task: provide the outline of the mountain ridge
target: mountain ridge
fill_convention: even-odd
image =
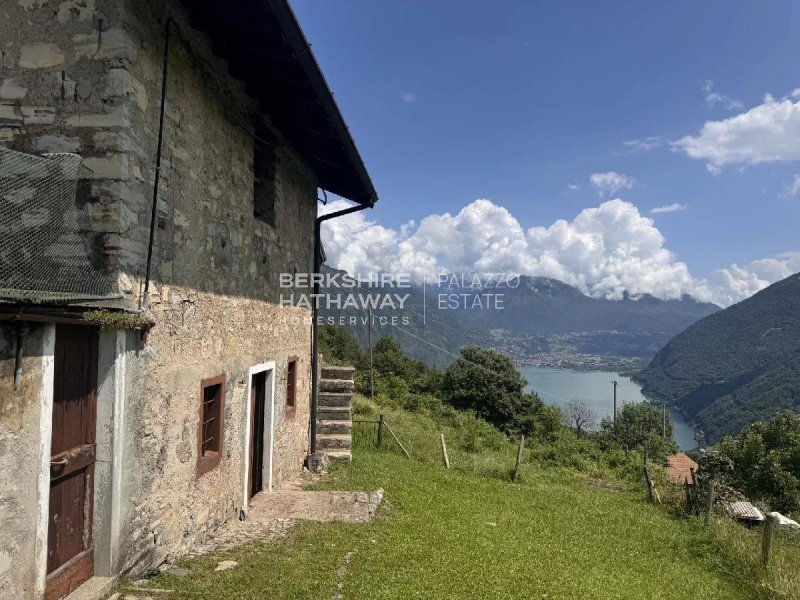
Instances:
[[[754,422],[770,418],[783,409],[800,410],[800,274],[795,274],[769,286],[747,299],[702,319],[674,337],[658,351],[648,366],[636,375],[636,380],[643,385],[643,393],[681,409],[706,435],[707,441],[713,442]]]
[[[587,356],[604,356],[617,359],[627,368],[631,362],[647,360],[671,337],[700,318],[719,310],[717,306],[686,297],[673,300],[662,300],[648,295],[612,300],[588,296],[573,286],[552,278],[521,276],[517,286],[500,285],[477,290],[469,286],[470,277],[464,278],[468,285],[428,284],[425,288],[415,285],[395,291],[410,294],[403,311],[374,310],[373,340],[387,334],[394,336],[410,356],[438,366],[447,366],[462,345],[480,345],[504,351],[521,364],[559,364],[563,366],[598,367],[597,361],[586,360]],[[366,312],[352,309],[321,310],[322,316],[342,325],[365,347],[369,334],[362,318],[351,324],[351,318]],[[464,307],[483,294],[502,294],[501,308],[494,305],[484,297],[478,309]],[[383,325],[378,320],[406,317],[405,322]],[[458,307],[448,307],[447,298],[451,295],[459,301]],[[357,292],[376,291],[365,287],[352,290]],[[556,356],[557,362],[546,362]]]

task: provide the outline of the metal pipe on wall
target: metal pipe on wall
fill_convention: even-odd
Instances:
[[[373,208],[373,203],[356,205],[343,210],[331,213],[318,217],[315,224],[314,251],[314,271],[312,317],[312,382],[310,416],[310,449],[309,454],[314,455],[317,450],[317,417],[319,376],[318,323],[319,276],[321,268],[321,226],[324,221],[340,217],[369,208]]]
[[[165,28],[161,98],[159,124],[157,148],[150,227],[144,289],[140,302],[140,308],[147,309],[152,266],[155,236],[157,222],[158,196],[160,184],[160,175],[162,164],[163,141],[165,118],[166,100],[168,88],[168,71],[171,27],[175,22],[170,16],[166,22]]]

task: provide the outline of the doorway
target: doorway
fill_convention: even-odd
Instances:
[[[266,400],[266,372],[261,372],[253,375],[251,385],[251,397],[253,416],[252,423],[250,469],[250,484],[249,499],[254,496],[263,489],[264,451],[265,425],[264,421],[266,410],[265,404]]]
[[[92,534],[94,505],[94,476],[96,457],[96,424],[98,351],[99,333],[93,328],[80,326],[56,325],[54,357],[49,506],[48,515],[46,600],[57,600],[66,596],[91,577],[94,572],[94,555]]]
[[[274,406],[274,363],[270,363],[250,368],[249,395],[249,425],[246,486],[245,495],[245,507],[254,496],[263,491],[270,491],[272,483],[272,473]]]

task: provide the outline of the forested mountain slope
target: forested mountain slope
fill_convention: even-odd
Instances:
[[[770,286],[748,299],[701,320],[673,338],[653,359],[637,378],[644,386],[643,391],[652,397],[670,403],[685,412],[705,433],[708,442],[716,441],[726,434],[736,432],[756,421],[769,419],[782,409],[800,410],[800,274],[795,274]]]

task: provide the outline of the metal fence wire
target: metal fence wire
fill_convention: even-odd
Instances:
[[[351,443],[353,449],[366,450],[374,449],[378,447],[378,433],[380,425],[380,421],[376,420],[354,419],[352,422],[352,439]]]
[[[90,172],[81,166],[82,157],[72,154],[51,154],[43,157],[17,152],[0,146],[0,299],[38,302],[111,297],[115,291],[113,279],[104,269],[102,256],[92,248],[92,238],[89,234],[87,204],[76,193],[80,181],[88,178]]]

